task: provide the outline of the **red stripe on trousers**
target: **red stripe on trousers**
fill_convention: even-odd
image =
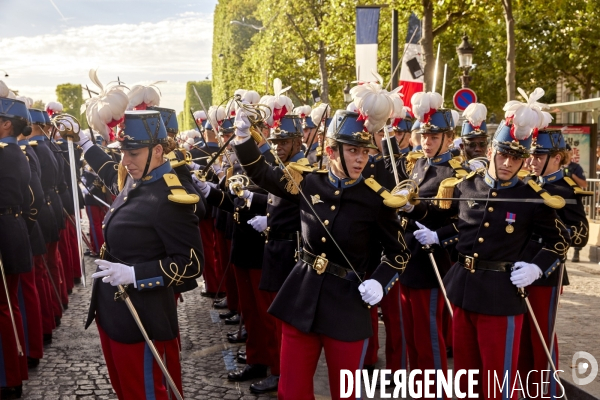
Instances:
[[[502,393],[497,388],[494,394],[494,372],[501,382],[504,377],[505,371],[504,367],[507,337],[508,316],[497,316],[474,313],[455,306],[453,313],[453,327],[454,371],[472,369],[480,371],[477,377],[478,384],[474,391],[479,394],[479,398],[492,399],[503,399]],[[520,335],[523,322],[523,315],[510,316],[514,319],[514,333],[512,338],[512,348],[509,353],[512,360],[510,364],[509,391],[512,387],[516,374]],[[463,376],[460,382],[461,391],[467,394],[468,386],[467,378]],[[521,392],[515,391],[512,398],[516,400]],[[488,383],[488,370],[490,378]]]
[[[71,246],[70,222],[66,220],[66,228],[60,231],[60,236],[58,248],[59,253],[62,263],[61,276],[65,286],[64,295],[61,289],[61,297],[64,305],[68,303],[68,299],[67,290],[71,290],[74,286],[73,277],[73,265],[74,261]]]
[[[6,377],[6,386],[17,386],[22,384],[22,381],[28,379],[28,374],[27,361],[25,353],[25,342],[22,317],[19,307],[18,296],[18,292],[19,274],[8,274],[6,278],[8,290],[8,297],[3,283],[0,286],[0,339],[2,346],[4,371],[2,371]],[[23,355],[19,356],[7,299],[10,298],[11,303],[20,343],[23,351]]]
[[[111,383],[117,395],[119,400],[141,400],[146,399],[146,394],[144,368],[145,342],[126,344],[114,341],[104,332],[97,323],[103,353],[107,366]],[[176,339],[166,341],[152,341],[162,358],[166,360],[166,368],[183,396],[182,386],[179,347]],[[152,365],[154,384],[155,400],[170,400],[162,372],[153,358]]]
[[[204,257],[205,263],[203,273],[206,286],[206,291],[214,293],[218,291],[224,292],[225,290],[224,284],[222,284],[222,274],[219,262],[216,257],[216,244],[214,220],[213,218],[199,220],[199,226],[204,252]]]
[[[547,357],[529,312],[523,322],[519,352],[518,370],[522,379],[525,380],[529,372],[533,370],[541,371],[551,369],[548,362]],[[546,345],[549,349],[550,343],[549,339],[550,333],[550,307],[556,308],[551,302],[557,299],[552,299],[553,293],[558,288],[542,286],[530,286],[526,288],[529,300],[540,328],[543,334]],[[542,377],[539,373],[534,376],[540,379],[534,379],[532,373],[529,382],[529,392],[532,398],[537,391],[539,397],[540,386],[542,388]],[[559,369],[558,360],[559,349],[558,348],[558,340],[555,332],[554,339],[554,348],[553,357],[556,368]],[[559,386],[555,394],[561,396],[562,390]],[[543,380],[548,383],[548,376]]]
[[[43,356],[43,339],[42,320],[40,300],[36,285],[36,272],[33,268],[32,271],[28,273],[19,274],[21,289],[25,307],[25,312],[27,324],[27,339],[28,343],[29,357],[41,359]]]
[[[58,252],[58,242],[53,242],[46,245],[47,250],[46,259],[52,280],[56,286],[60,296],[61,296],[61,302],[65,304],[63,298],[67,297],[66,286],[63,278],[62,269],[63,269],[62,260]],[[62,310],[60,306],[60,303],[57,298],[53,294],[52,299],[54,316],[62,317]]]
[[[243,269],[235,266],[236,281],[237,280],[241,311],[248,336],[246,344],[247,364],[259,364],[271,366],[272,368],[277,369],[278,359],[275,354],[276,350],[273,345],[276,341],[276,325],[275,318],[267,313],[267,309],[271,302],[269,293],[261,290],[258,288],[260,281],[262,270],[258,269]],[[272,373],[277,374],[278,370]]]
[[[42,254],[37,256],[34,256],[34,267],[36,271],[35,276],[38,293],[40,300],[42,320],[42,328],[44,334],[51,334],[55,326],[54,316],[52,306],[52,297],[56,297],[49,281]]]
[[[79,246],[78,244],[76,227],[68,221],[66,222],[69,244],[70,255],[71,263],[71,274],[73,278],[81,278],[81,269],[79,255]],[[73,279],[68,280],[68,284],[72,288],[74,284]],[[82,240],[82,246],[84,246],[83,237]],[[81,219],[81,212],[78,213]],[[75,220],[74,216],[71,217]],[[82,230],[82,235],[84,234]]]
[[[324,348],[328,371],[330,391],[333,400],[340,399],[340,370],[345,369],[353,372],[360,368],[362,354],[365,344],[365,340],[350,342],[339,341],[324,335],[312,333],[304,333],[283,321],[282,326],[281,372],[278,390],[278,400],[314,400],[314,377],[322,349]],[[349,398],[355,398],[354,393]]]

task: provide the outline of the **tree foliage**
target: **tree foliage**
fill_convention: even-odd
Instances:
[[[188,81],[186,87],[186,96],[183,107],[183,111],[180,113],[181,121],[178,114],[179,131],[186,130],[195,129],[196,127],[192,114],[190,113],[190,109],[195,112],[203,109],[193,89],[195,87],[206,108],[210,107],[213,101],[211,81],[206,80],[204,81]]]
[[[81,107],[84,102],[83,98],[82,87],[80,84],[73,84],[67,83],[65,84],[61,84],[56,87],[56,91],[57,101],[63,105],[63,112],[74,116],[78,119],[81,125],[81,128],[87,128],[87,120],[84,114],[81,113]]]

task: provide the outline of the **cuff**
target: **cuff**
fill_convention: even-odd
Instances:
[[[84,155],[92,146],[93,148],[94,144],[91,140],[89,140],[82,144],[80,144],[81,149],[82,149]]]

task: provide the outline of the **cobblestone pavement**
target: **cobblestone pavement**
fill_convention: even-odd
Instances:
[[[83,324],[89,302],[90,288],[88,280],[88,287],[77,286],[70,297],[69,308],[64,315],[61,326],[55,331],[53,344],[46,348],[44,357],[37,368],[30,371],[30,379],[24,385],[24,399],[117,399],[111,387],[101,351],[97,331],[94,324],[87,330],[83,330]],[[235,354],[239,346],[229,345],[225,339],[225,333],[235,329],[211,319],[211,300],[200,296],[198,289],[184,295],[184,302],[179,304],[179,314],[181,330],[183,381],[186,399],[263,399],[276,398],[275,394],[257,397],[249,393],[249,382],[234,384],[227,381],[227,372],[223,352],[228,350]],[[559,343],[561,347],[560,368],[564,370],[563,379],[571,380],[571,358],[576,351],[587,351],[600,360],[600,336],[598,330],[600,315],[600,266],[583,262],[578,264],[568,263],[571,285],[566,288],[560,306],[558,324]],[[315,379],[316,399],[329,399],[329,393],[325,363],[322,356]],[[582,389],[600,398],[600,377]],[[86,257],[88,278],[94,269],[92,259]],[[383,348],[381,348],[379,365],[384,366]],[[383,339],[383,329],[380,329],[380,343],[386,343]]]

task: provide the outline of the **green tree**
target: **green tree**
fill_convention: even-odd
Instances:
[[[46,104],[42,101],[44,100],[37,100],[33,102],[32,108],[37,109],[43,110],[45,105]]]
[[[79,84],[73,84],[67,83],[65,84],[61,84],[56,87],[56,91],[57,101],[63,104],[63,112],[75,116],[79,121],[82,128],[87,128],[87,120],[84,113],[83,115],[80,110],[83,103],[82,86]]]
[[[186,85],[186,97],[184,102],[182,114],[183,120],[180,124],[180,130],[186,130],[195,129],[196,127],[192,114],[190,113],[190,109],[195,112],[203,109],[194,91],[193,87],[195,87],[207,110],[209,108],[213,101],[211,81],[206,80],[204,81],[189,81]]]

